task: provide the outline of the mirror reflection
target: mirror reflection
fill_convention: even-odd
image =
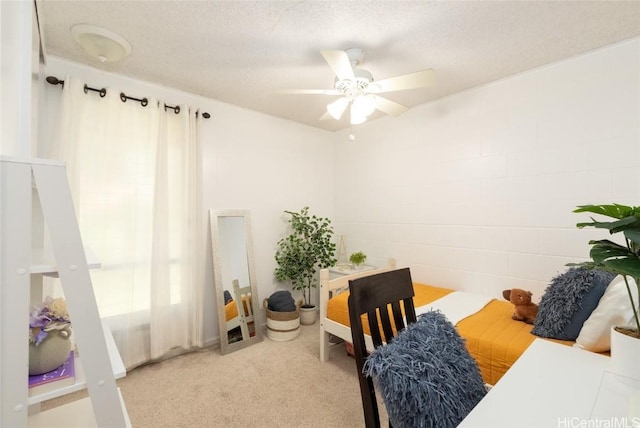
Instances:
[[[214,274],[219,317],[221,348],[221,352],[225,353],[242,348],[258,341],[262,340],[262,332],[260,328],[257,315],[258,299],[256,290],[249,216],[248,210],[218,210],[210,212],[211,232]]]

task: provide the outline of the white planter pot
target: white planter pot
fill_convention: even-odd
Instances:
[[[312,325],[316,323],[317,317],[317,308],[318,307],[314,306],[309,308],[301,307],[300,310],[300,323],[304,325]]]
[[[623,334],[616,331],[615,327],[611,327],[611,372],[633,379],[640,380],[640,364],[638,364],[640,356],[640,339]]]

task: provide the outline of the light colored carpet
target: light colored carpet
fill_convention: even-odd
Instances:
[[[247,348],[222,356],[217,348],[193,352],[158,363],[136,368],[118,381],[133,428],[187,427],[364,427],[364,421],[354,358],[347,355],[344,346],[340,344],[332,346],[330,361],[324,364],[319,361],[319,323],[311,326],[301,326],[301,334],[297,339],[287,342],[275,342],[265,336],[264,341]],[[43,403],[43,410],[85,396],[86,391]],[[383,427],[387,424],[384,406],[379,405]]]

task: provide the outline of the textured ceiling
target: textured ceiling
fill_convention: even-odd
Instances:
[[[386,93],[387,98],[411,107],[485,83],[640,35],[640,1],[284,1],[78,1],[36,0],[46,54],[89,65],[107,71],[179,89],[228,103],[332,131],[348,127],[347,120],[319,120],[334,95],[283,95],[276,92],[285,89],[332,89],[334,76],[319,51],[359,47],[365,50],[364,67],[378,80],[430,68],[436,71],[436,83],[434,87]],[[93,24],[120,34],[133,46],[131,55],[118,64],[102,64],[89,56],[77,45],[69,30],[77,23]],[[375,112],[371,119],[383,116]]]

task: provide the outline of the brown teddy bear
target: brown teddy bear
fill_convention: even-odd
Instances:
[[[511,318],[518,321],[523,321],[529,324],[533,324],[537,315],[538,309],[538,305],[531,302],[532,292],[520,289],[503,290],[503,297],[514,305],[514,312]]]

